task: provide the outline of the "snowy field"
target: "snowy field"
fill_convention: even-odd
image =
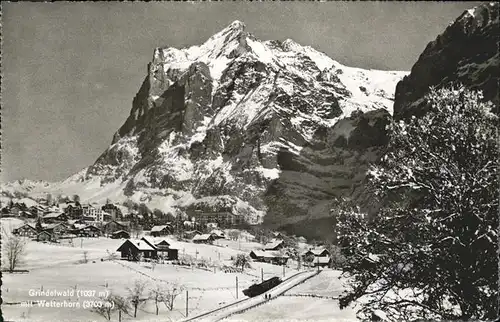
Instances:
[[[235,315],[223,321],[326,321],[359,321],[356,317],[355,310],[351,307],[341,310],[336,299],[344,290],[343,279],[339,279],[340,272],[333,270],[323,270],[320,274],[293,288],[280,297],[265,304],[240,314]],[[303,295],[315,295],[321,297],[309,297]]]
[[[174,308],[171,312],[161,303],[158,317],[156,316],[154,302],[148,301],[140,307],[136,319],[125,314],[122,321],[176,321],[185,319],[186,297],[186,289],[189,297],[188,306],[189,316],[193,316],[245,298],[241,291],[256,282],[260,282],[262,272],[265,279],[275,276],[288,277],[298,272],[295,263],[286,268],[264,263],[253,263],[243,273],[224,271],[224,267],[232,266],[231,257],[241,253],[248,254],[249,250],[263,246],[255,242],[221,240],[217,241],[217,245],[207,245],[178,241],[167,237],[179,250],[179,257],[197,261],[202,260],[208,265],[205,269],[175,265],[171,263],[157,264],[153,267],[150,263],[141,263],[118,260],[109,261],[109,254],[114,252],[124,241],[101,237],[99,238],[74,238],[72,245],[66,240],[58,244],[27,241],[27,253],[19,269],[29,269],[29,274],[3,274],[2,295],[3,300],[2,311],[4,319],[8,321],[103,321],[106,319],[83,307],[85,300],[96,300],[97,293],[107,291],[123,296],[127,296],[127,287],[132,287],[137,279],[147,284],[145,295],[156,285],[180,285],[185,290],[175,299]],[[74,295],[43,297],[29,293],[42,290],[66,291],[71,290],[88,290],[95,291],[94,297],[78,297]],[[68,308],[54,308],[40,307],[35,303],[34,307],[21,307],[22,302],[40,300],[67,301],[73,303],[79,303],[80,307]],[[23,225],[21,220],[3,218],[2,225],[11,229]],[[85,251],[89,262],[83,263]],[[238,296],[236,292],[236,278],[238,278]],[[117,321],[117,312],[111,321]]]
[[[187,269],[179,267],[157,265],[153,272],[148,272],[142,267],[128,263],[107,262],[101,262],[36,269],[27,274],[4,274],[2,294],[5,303],[13,303],[32,300],[51,300],[75,302],[80,302],[83,307],[83,300],[93,299],[93,297],[78,298],[76,295],[57,297],[30,296],[30,291],[47,290],[80,290],[109,291],[123,296],[127,295],[126,287],[132,287],[135,280],[145,281],[147,289],[162,284],[177,283],[187,289],[189,297],[189,314],[193,315],[236,301],[235,286],[235,277],[238,276],[240,280],[239,299],[243,298],[241,291],[245,285],[249,286],[251,278],[241,274],[229,274]],[[105,320],[96,314],[84,308],[37,308],[23,308],[18,305],[4,305],[3,312],[5,319],[17,321],[84,321]],[[175,299],[174,311],[168,311],[162,303],[158,318],[178,320],[185,318],[185,291]],[[154,304],[151,300],[141,307],[136,319],[127,316],[125,320],[151,321],[156,319]],[[136,269],[148,273],[150,277],[142,275]]]
[[[279,321],[287,322],[300,321],[308,321],[337,322],[348,321],[350,322],[357,321],[354,310],[350,309],[339,310],[338,302],[331,300],[314,298],[282,296],[265,304],[237,315],[232,316],[224,321]]]
[[[320,296],[331,297],[336,297],[340,296],[345,289],[345,285],[343,285],[343,279],[340,279],[341,271],[335,270],[323,270],[320,274],[312,278],[305,283],[299,285],[286,293],[290,295],[305,294],[312,294]]]

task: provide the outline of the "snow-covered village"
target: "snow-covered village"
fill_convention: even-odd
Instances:
[[[211,3],[125,3],[100,1],[85,3],[2,3],[2,178],[0,198],[1,250],[1,321],[31,322],[60,321],[388,321],[495,321],[500,313],[499,286],[499,106],[498,3],[446,2],[407,3],[291,2],[287,4],[240,2],[217,7]]]

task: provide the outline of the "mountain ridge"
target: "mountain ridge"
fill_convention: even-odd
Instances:
[[[303,46],[290,39],[283,41],[270,40],[262,41],[247,32],[243,23],[236,21],[211,37],[204,44],[178,49],[163,46],[155,49],[144,80],[133,100],[129,116],[113,137],[112,143],[93,164],[67,179],[56,183],[24,181],[3,185],[3,195],[11,195],[16,191],[28,192],[32,195],[47,193],[80,194],[82,200],[102,202],[107,198],[119,203],[128,199],[171,213],[192,215],[199,211],[231,211],[246,218],[252,224],[262,223],[267,227],[319,239],[332,239],[334,221],[330,212],[338,198],[345,197],[352,199],[367,210],[376,211],[378,206],[366,189],[366,169],[384,155],[388,140],[387,126],[393,117],[399,119],[422,115],[426,110],[425,96],[430,86],[441,87],[460,82],[470,88],[484,91],[486,99],[492,100],[498,110],[498,41],[493,30],[498,29],[498,3],[486,3],[463,13],[427,46],[409,72],[367,70],[345,66],[308,46]]]
[[[345,66],[308,46],[302,46],[290,39],[261,41],[246,31],[243,22],[235,21],[200,45],[183,48],[160,47],[155,49],[144,80],[133,100],[128,118],[113,136],[112,143],[91,166],[53,187],[64,187],[68,191],[86,190],[94,193],[83,193],[82,200],[101,200],[111,195],[120,200],[130,198],[170,212],[180,210],[189,213],[196,209],[210,211],[229,208],[243,216],[251,223],[261,223],[272,205],[270,201],[276,195],[270,185],[295,193],[299,184],[304,185],[293,207],[301,212],[300,216],[317,216],[307,210],[320,199],[325,203],[322,216],[328,216],[329,199],[347,193],[352,187],[350,176],[359,181],[365,168],[379,156],[378,143],[366,137],[360,141],[371,142],[364,150],[358,148],[364,144],[349,139],[351,134],[360,138],[359,127],[371,129],[377,126],[376,136],[382,132],[378,120],[391,118],[394,86],[407,72],[367,70]],[[346,155],[337,158],[340,164],[327,167],[333,148]],[[346,167],[342,164],[346,158],[351,158]],[[295,182],[294,177],[302,178],[305,182]]]

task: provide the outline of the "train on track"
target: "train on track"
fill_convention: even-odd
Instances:
[[[277,277],[273,277],[260,283],[251,285],[250,287],[244,290],[243,289],[243,294],[249,297],[254,297],[258,295],[262,294],[278,285],[282,282],[281,278]]]

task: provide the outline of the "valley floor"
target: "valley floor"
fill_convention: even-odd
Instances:
[[[232,265],[231,257],[263,245],[255,243],[224,240],[217,241],[217,245],[202,245],[188,242],[176,241],[180,258],[202,259],[208,264],[205,269],[174,265],[170,263],[158,264],[153,267],[150,263],[119,260],[110,260],[109,255],[114,252],[124,241],[102,238],[75,238],[71,246],[67,241],[60,244],[48,244],[32,241],[27,243],[27,254],[20,269],[28,269],[30,273],[22,274],[4,273],[2,277],[2,313],[4,321],[75,321],[82,322],[107,320],[84,306],[98,299],[99,292],[111,292],[125,297],[128,293],[127,288],[133,286],[136,279],[145,282],[147,286],[143,296],[147,297],[150,289],[158,285],[180,285],[185,290],[174,300],[174,308],[171,312],[162,303],[159,307],[159,315],[156,315],[154,301],[149,300],[138,308],[137,318],[127,315],[123,316],[122,321],[177,321],[186,319],[186,290],[188,294],[188,318],[246,298],[241,291],[254,283],[260,282],[262,272],[265,279],[275,276],[287,278],[298,272],[296,263],[292,263],[283,271],[283,267],[264,263],[253,262],[243,273],[233,272],[223,269]],[[339,311],[336,300],[317,298],[307,298],[292,295],[309,293],[325,296],[337,296],[343,289],[336,271],[325,270],[321,274],[294,288],[275,300],[241,314],[230,317],[236,320],[281,320],[300,319],[329,320],[343,317],[354,318],[353,311]],[[78,297],[76,293],[58,296],[39,296],[32,293],[43,290],[66,291],[90,290],[96,293],[91,296],[82,296]],[[37,301],[43,300],[71,304],[75,307],[39,307]],[[110,321],[118,321],[118,313],[114,312]],[[21,305],[31,301],[35,303],[30,307]],[[84,263],[84,251],[89,261]],[[236,277],[238,281],[238,293],[236,293]]]

